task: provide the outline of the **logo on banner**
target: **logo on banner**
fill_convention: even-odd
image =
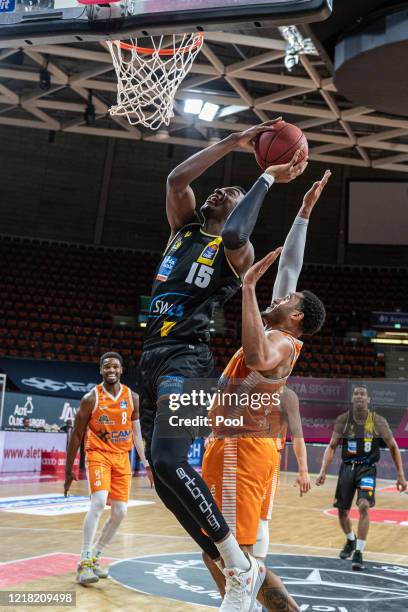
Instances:
[[[75,392],[86,393],[93,389],[95,385],[94,383],[83,383],[79,381],[69,381],[63,382],[41,377],[32,377],[21,380],[22,384],[44,391],[60,391],[68,388]]]
[[[75,416],[79,408],[75,408],[71,406],[69,402],[65,402],[60,417],[59,415],[59,419],[65,422],[69,419],[74,422]]]
[[[32,397],[28,396],[27,395],[27,399],[24,405],[25,406],[19,406],[17,403],[14,411],[14,415],[20,416],[24,416],[25,417],[33,413],[34,409],[34,406],[32,401]]]
[[[0,13],[14,12],[16,7],[16,0],[0,0]]]

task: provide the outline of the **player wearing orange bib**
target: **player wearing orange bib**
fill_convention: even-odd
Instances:
[[[91,501],[91,505],[84,522],[83,543],[81,554],[81,561],[78,567],[77,580],[80,584],[90,584],[108,576],[108,572],[100,567],[99,560],[103,550],[113,537],[126,515],[132,475],[129,457],[129,453],[134,443],[152,484],[152,477],[150,469],[145,457],[139,418],[139,396],[120,383],[122,371],[122,359],[119,354],[111,352],[102,356],[100,362],[100,371],[103,381],[82,398],[68,448],[64,491],[66,496],[73,480],[77,480],[71,468],[83,437],[85,433],[86,464]],[[93,543],[100,518],[107,502],[112,506],[110,516],[105,525],[94,548]]]

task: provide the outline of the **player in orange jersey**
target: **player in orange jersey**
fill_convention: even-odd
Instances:
[[[73,480],[77,478],[71,469],[84,433],[87,470],[91,501],[91,505],[84,522],[81,560],[78,566],[77,581],[81,584],[90,584],[108,576],[108,571],[100,567],[99,561],[103,550],[113,537],[126,515],[131,482],[131,470],[129,455],[133,442],[144,466],[151,484],[153,480],[149,465],[145,457],[139,418],[139,396],[120,382],[123,369],[122,357],[117,353],[110,352],[103,355],[100,360],[100,371],[103,381],[82,398],[68,446],[64,492],[66,497]],[[94,540],[100,518],[107,502],[111,503],[111,512],[94,547]]]
[[[294,448],[299,464],[299,475],[297,479],[301,494],[310,490],[310,481],[307,471],[307,460],[300,418],[298,398],[294,392],[283,388],[300,352],[302,343],[297,337],[304,333],[315,333],[324,321],[324,309],[320,301],[309,292],[296,293],[296,285],[302,266],[308,219],[313,208],[330,176],[330,172],[326,172],[322,180],[315,183],[305,196],[302,206],[286,240],[274,289],[271,307],[261,315],[254,300],[255,284],[279,254],[279,250],[254,266],[244,279],[243,332],[243,346],[231,359],[224,371],[219,384],[220,395],[210,411],[213,433],[203,461],[203,476],[240,545],[261,560],[266,557],[269,541],[268,525],[279,475],[280,451],[284,443],[288,422],[294,439]],[[295,602],[291,600],[270,572],[261,588],[260,598],[267,607],[273,609],[273,597],[287,598],[288,609],[297,610]],[[205,557],[206,563],[222,592],[222,576]],[[235,423],[226,424],[225,418],[236,419]],[[270,362],[273,368],[268,372],[266,367]],[[262,323],[262,317],[266,325],[266,335]],[[257,341],[251,341],[253,332]]]

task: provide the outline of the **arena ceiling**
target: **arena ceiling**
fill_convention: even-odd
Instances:
[[[233,131],[243,130],[252,125],[282,115],[288,121],[298,124],[304,131],[309,141],[310,159],[326,163],[376,168],[408,173],[408,121],[402,117],[387,115],[365,107],[356,107],[337,91],[333,81],[334,69],[330,55],[323,45],[319,30],[332,36],[321,23],[312,30],[308,27],[302,29],[303,36],[311,36],[319,55],[300,55],[300,64],[289,73],[284,64],[286,44],[277,28],[261,31],[207,32],[202,50],[176,96],[175,115],[167,131],[157,133],[129,125],[125,119],[109,117],[108,108],[116,102],[116,79],[109,53],[104,42],[47,45],[0,49],[0,125],[39,129],[51,131],[182,145],[201,148]],[[210,124],[183,112],[183,100],[196,97],[220,105],[220,113]],[[84,113],[91,90],[97,118],[92,126],[85,123]],[[48,92],[39,88],[39,72],[48,60],[47,68],[51,77],[51,86]]]

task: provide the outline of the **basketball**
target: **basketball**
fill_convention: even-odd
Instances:
[[[305,159],[308,154],[308,145],[307,140],[301,129],[294,125],[283,121],[279,121],[267,130],[257,136],[254,146],[255,156],[258,164],[263,170],[272,165],[276,165],[288,163],[299,148],[303,148],[303,152],[299,161]]]

